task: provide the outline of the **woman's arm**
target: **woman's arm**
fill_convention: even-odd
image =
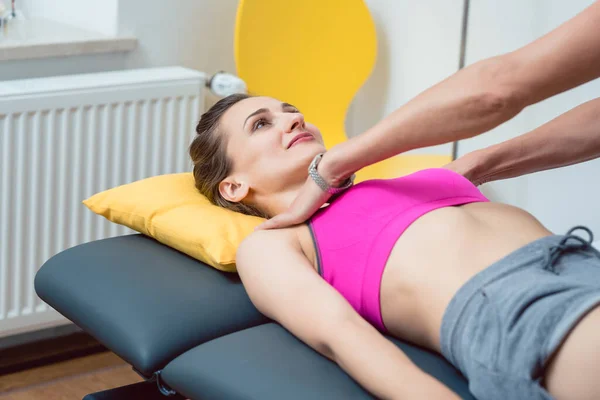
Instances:
[[[520,176],[526,174],[573,164],[590,160],[600,156],[600,98],[583,104],[558,117],[528,133],[490,147],[467,154],[448,165],[447,167],[463,175],[477,185],[492,181]]]
[[[298,338],[323,355],[336,362],[351,376],[374,395],[384,399],[407,399],[420,398],[451,399],[458,398],[449,389],[414,365],[404,353],[357,314],[341,295],[319,277],[301,251],[294,234],[289,231],[260,231],[253,234],[242,243],[237,253],[237,268],[251,300],[262,313],[278,322]]]
[[[584,11],[537,40],[511,53],[481,61],[459,71],[445,80],[425,91],[391,114],[366,132],[330,149],[323,158],[318,170],[331,185],[338,185],[353,173],[364,167],[395,155],[417,148],[435,145],[472,137],[489,130],[511,118],[527,106],[596,78],[600,75],[600,2],[596,2]]]

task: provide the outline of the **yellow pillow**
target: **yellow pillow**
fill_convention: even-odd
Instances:
[[[195,189],[193,176],[190,172],[152,177],[110,189],[96,194],[83,202],[89,209],[113,222],[124,225],[143,234],[147,235],[190,256],[206,263],[222,271],[235,272],[235,253],[241,241],[252,232],[254,228],[262,222],[263,218],[248,216],[213,205]]]

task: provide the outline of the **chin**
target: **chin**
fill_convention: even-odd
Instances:
[[[310,164],[311,163],[315,156],[326,151],[326,149],[323,144],[320,143],[315,141],[314,143],[306,143],[306,149],[301,153],[303,153],[302,160],[306,162],[306,167],[307,169]]]
[[[308,167],[316,155],[325,151],[324,147],[314,146],[306,146],[306,149],[301,152],[299,152],[292,157],[288,157],[284,162],[286,164],[279,164],[283,167],[281,170],[283,176],[288,176],[291,183],[301,178],[305,180],[308,176]],[[282,166],[286,165],[286,167]]]

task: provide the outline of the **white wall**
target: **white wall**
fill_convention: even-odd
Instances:
[[[600,186],[598,180],[600,169],[600,159],[585,163],[484,185],[482,190],[493,199],[518,206],[531,212],[555,233],[563,233],[575,224],[585,224],[600,235],[600,207],[596,207],[600,199]],[[506,0],[502,2],[471,1],[469,20],[467,50],[467,65],[481,59],[513,50],[530,42],[558,26],[591,4],[593,0],[540,0],[534,1]],[[600,81],[594,81],[528,108],[514,119],[483,135],[459,143],[459,155],[500,142],[527,132],[586,101],[600,96]]]
[[[139,48],[129,55],[126,62],[127,67],[179,65],[200,70],[209,74],[222,70],[235,73],[235,67],[233,51],[235,18],[238,0],[121,0],[119,4],[118,13],[119,17],[118,26],[119,34],[136,36],[139,40]]]
[[[430,0],[426,1],[398,0],[366,0],[376,25],[378,38],[378,58],[372,75],[356,97],[347,119],[347,128],[350,136],[359,134],[424,90],[457,71],[459,63],[460,41],[462,18],[462,1]],[[451,144],[414,151],[420,153],[451,154]]]

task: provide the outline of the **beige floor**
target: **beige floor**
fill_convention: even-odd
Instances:
[[[113,353],[106,352],[24,371],[12,374],[0,376],[0,400],[80,400],[87,394],[115,387],[142,381],[141,377],[131,370],[131,367]]]

